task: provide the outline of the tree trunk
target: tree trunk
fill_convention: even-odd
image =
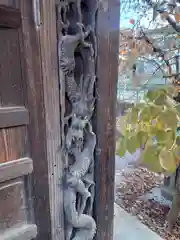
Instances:
[[[172,206],[170,210],[167,218],[168,222],[168,227],[171,232],[173,228],[176,223],[177,219],[179,215],[180,209],[180,167],[178,167],[176,174],[176,189],[173,199]]]

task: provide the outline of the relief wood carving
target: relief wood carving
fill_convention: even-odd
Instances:
[[[64,204],[66,240],[92,240],[96,232],[96,223],[92,216],[92,211],[94,199],[94,190],[95,186],[94,179],[94,152],[96,144],[96,136],[92,129],[91,120],[95,106],[94,89],[96,78],[95,72],[96,56],[96,37],[95,33],[96,17],[96,13],[98,9],[98,0],[65,0],[58,3],[58,20],[59,40],[58,44],[59,52],[59,63],[63,78],[65,89],[67,107],[64,118],[64,133],[65,139],[63,143],[63,153],[67,161],[65,169],[64,184]]]

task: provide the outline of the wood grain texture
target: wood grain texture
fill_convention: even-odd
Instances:
[[[6,240],[25,240],[23,239],[30,240],[35,239],[37,235],[37,226],[33,224],[24,224],[18,228],[15,227],[10,229],[11,230],[8,230],[1,235],[0,234],[1,239]]]
[[[115,167],[115,139],[116,97],[116,84],[118,77],[118,60],[119,38],[119,21],[120,7],[115,0],[108,0],[108,9],[106,13],[101,7],[97,17],[98,54],[97,71],[97,80],[96,99],[97,97],[96,106],[96,110],[94,118],[94,128],[97,135],[97,142],[95,160],[95,175],[96,189],[94,215],[97,223],[97,231],[96,240],[112,240],[113,238],[114,201],[114,189]]]
[[[32,173],[33,169],[33,161],[29,158],[23,158],[21,159],[15,160],[0,164],[0,183],[6,181],[22,176],[27,175]]]
[[[2,5],[0,1],[0,27],[14,28],[16,29],[20,27],[21,25],[21,14],[19,10],[6,5]]]
[[[0,106],[10,106],[8,107],[17,106],[23,106],[24,104],[24,99],[22,85],[21,64],[20,53],[20,49],[19,42],[18,33],[17,29],[8,29],[0,28],[0,83]]]
[[[58,150],[61,145],[60,112],[60,95],[58,77],[57,41],[56,18],[56,7],[55,9],[56,0],[45,0],[41,2],[42,24],[39,31],[39,39],[41,50],[42,71],[43,77],[44,101],[46,124],[47,148],[47,156],[49,173],[50,199],[51,206],[52,236],[52,240],[64,240],[64,227],[63,194],[62,184],[63,170],[63,164],[60,152]]]
[[[17,126],[26,125],[29,123],[29,117],[28,110],[24,107],[5,107],[1,108],[0,106],[0,128],[4,128]]]
[[[27,99],[26,106],[29,112],[30,123],[28,127],[29,131],[30,141],[31,142],[30,147],[31,155],[33,162],[34,170],[32,180],[33,181],[32,190],[35,213],[34,215],[38,230],[38,234],[35,240],[47,240],[52,239],[51,232],[51,216],[50,203],[48,165],[47,148],[47,140],[49,136],[47,136],[46,114],[49,117],[49,113],[45,111],[44,91],[42,67],[41,48],[40,37],[39,32],[37,28],[35,28],[33,17],[33,10],[32,1],[25,1],[21,0],[19,6],[17,0],[17,7],[21,8],[22,18],[22,30],[23,38],[21,37],[21,33],[19,30],[19,38],[21,42],[21,55],[25,57],[23,63],[27,71],[23,72],[24,77],[26,80],[24,86],[23,86],[27,95]],[[49,84],[49,88],[51,88],[51,77],[49,77]],[[50,189],[51,188],[55,187],[50,185]],[[52,96],[47,96],[50,98]]]
[[[26,212],[25,198],[24,191],[24,184],[22,180],[23,179],[18,179],[13,181],[2,183],[0,185],[0,233],[5,230],[19,224],[22,224],[27,221]],[[1,238],[1,234],[0,235],[0,240],[4,238]]]
[[[30,175],[32,172],[32,160],[25,157],[30,155],[29,146],[29,140],[27,128],[29,121],[28,110],[24,106],[27,98],[27,94],[24,89],[23,86],[27,79],[22,73],[24,69],[23,61],[23,57],[20,53],[20,40],[19,36],[20,24],[17,25],[17,22],[15,18],[16,13],[18,13],[19,20],[21,20],[21,13],[19,10],[1,6],[0,9],[0,66],[0,183],[0,239],[28,239],[29,229],[26,225],[26,232],[21,228],[28,223],[34,223],[33,210],[30,199],[32,199],[30,188]],[[16,0],[10,1],[8,0],[3,2],[8,5],[14,5]],[[30,239],[34,238],[37,234],[33,234]]]
[[[28,136],[27,129],[24,125],[20,127],[8,128],[4,129],[0,129],[0,163],[5,163],[3,162],[11,161],[17,159],[22,158],[28,154]]]
[[[12,7],[16,8],[15,1],[17,0],[0,0],[0,4],[3,5]]]

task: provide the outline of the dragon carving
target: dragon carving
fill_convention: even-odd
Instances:
[[[60,1],[60,7],[58,12],[60,19],[61,25],[65,30],[63,34],[59,37],[59,62],[60,68],[63,74],[65,85],[65,91],[67,98],[67,100],[70,104],[70,112],[64,116],[64,128],[65,140],[63,144],[63,151],[68,163],[65,168],[64,181],[64,208],[65,218],[66,240],[93,240],[96,232],[96,223],[92,216],[92,212],[94,197],[94,189],[95,185],[93,172],[94,168],[94,152],[96,144],[96,136],[92,129],[91,119],[93,114],[95,104],[94,91],[94,87],[96,79],[95,72],[95,55],[96,47],[94,23],[96,19],[93,19],[93,23],[83,23],[83,15],[81,9],[81,0],[68,0],[66,1]],[[68,20],[68,13],[71,3],[75,4],[78,15],[77,22],[71,26],[71,21]],[[95,8],[97,11],[97,2],[98,1],[88,1],[91,5],[90,6],[92,10],[92,2],[96,4]],[[77,61],[77,55],[81,60]],[[79,63],[78,72],[76,69]]]

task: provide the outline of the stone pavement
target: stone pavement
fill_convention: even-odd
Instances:
[[[115,211],[114,222],[114,240],[163,240],[160,236],[155,233],[142,223],[140,222],[136,216],[133,216],[128,213],[116,204],[115,203],[114,213]],[[115,193],[116,191],[116,186],[118,186],[122,180],[119,174],[118,173],[124,169],[126,169],[126,171],[132,171],[134,167],[129,167],[129,164],[136,162],[140,155],[140,151],[138,151],[132,156],[132,155],[127,153],[125,157],[123,158],[118,157],[120,156],[116,156],[116,166],[115,187]],[[157,195],[158,188],[153,195],[159,196],[159,192]]]
[[[116,204],[115,204],[114,208],[115,212],[114,221],[114,240],[163,240],[162,238],[152,231],[146,226],[139,221],[135,216],[132,216]]]

